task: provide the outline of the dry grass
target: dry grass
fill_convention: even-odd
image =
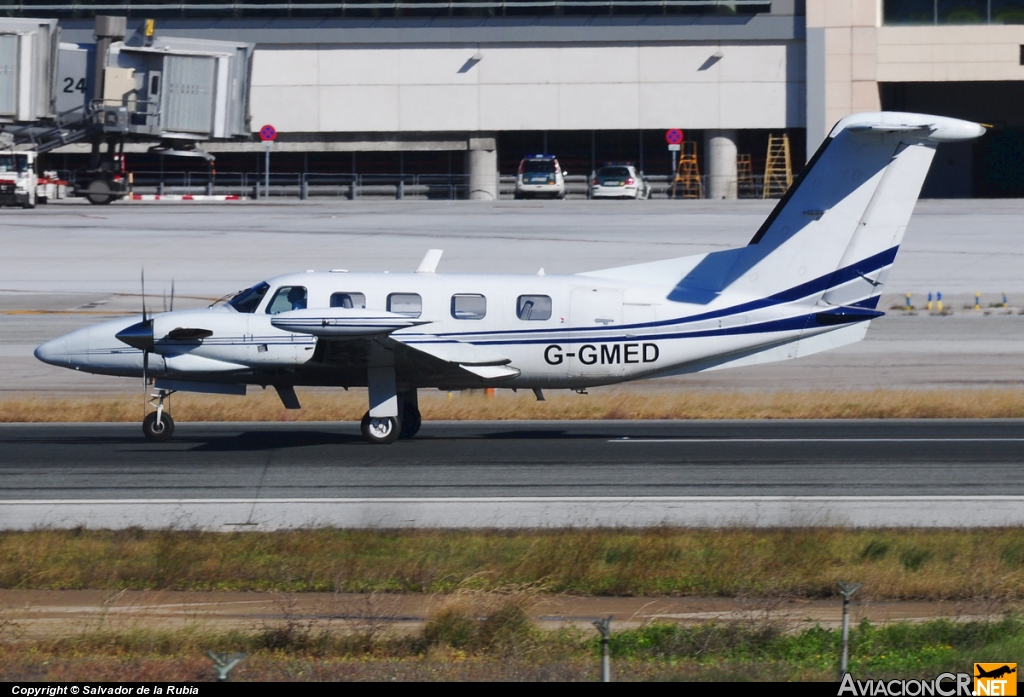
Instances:
[[[482,595],[467,604],[442,608],[418,636],[384,635],[370,642],[354,641],[345,633],[274,635],[270,645],[265,631],[209,631],[196,626],[174,631],[132,628],[111,631],[90,629],[48,639],[12,640],[0,635],[0,681],[193,681],[210,680],[214,673],[205,651],[249,654],[231,675],[234,681],[303,680],[451,680],[594,681],[598,674],[598,641],[594,632],[572,628],[541,630],[520,615],[515,601]],[[613,633],[611,644],[613,678],[620,680],[825,680],[833,678],[839,649],[839,630],[813,627],[794,632],[763,622],[712,622],[699,625],[656,623]],[[918,624],[902,623],[878,627],[863,622],[851,630],[851,669],[858,678],[932,677],[978,660],[993,661],[1020,654],[1024,641],[1024,627],[1015,615],[997,621],[960,623],[942,619]]]
[[[490,398],[481,391],[448,394],[423,391],[419,402],[426,420],[641,419],[793,419],[816,418],[1024,418],[1024,390],[988,390],[799,392],[666,392],[605,391],[587,395],[552,391],[545,402],[537,402],[532,393],[501,390]],[[173,396],[173,414],[179,421],[358,421],[367,408],[365,390],[339,391],[311,390],[298,392],[304,409],[293,411],[285,410],[274,392],[256,390],[246,398],[184,394]],[[134,394],[72,398],[55,398],[18,395],[0,398],[0,422],[134,422],[142,417],[142,395]]]
[[[1019,529],[921,530],[851,530],[827,528],[784,530],[702,529],[502,531],[353,531],[325,529],[268,533],[219,533],[192,531],[65,531],[47,530],[0,533],[0,587],[26,589],[146,589],[450,593],[529,586],[553,593],[620,596],[722,596],[752,598],[835,598],[837,580],[862,581],[861,599],[991,600],[997,604],[1024,599],[1024,537]]]

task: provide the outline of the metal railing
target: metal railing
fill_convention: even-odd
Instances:
[[[300,173],[270,172],[268,188],[264,186],[265,173],[259,172],[214,172],[134,171],[131,175],[132,188],[136,193],[241,195],[254,198],[289,197],[304,199],[311,197],[335,197],[353,200],[365,196],[398,198],[412,197],[429,199],[452,200],[468,197],[469,175],[425,174]],[[74,173],[69,173],[69,181],[74,181]]]
[[[654,10],[672,8],[719,8],[727,10],[751,7],[769,7],[772,0],[451,0],[446,2],[406,0],[394,0],[390,2],[246,2],[234,3],[212,2],[155,3],[151,2],[91,3],[73,3],[23,2],[0,5],[0,11],[19,13],[45,11],[81,14],[97,12],[171,12],[178,14],[221,12],[235,13],[257,11],[313,12],[328,11],[341,13],[350,12],[379,13],[383,11],[401,12],[405,11],[444,10],[450,13],[465,9],[498,10],[502,13],[527,9],[541,10],[578,9],[629,9],[642,8]]]
[[[281,173],[271,172],[268,187],[264,187],[264,172],[229,172],[133,171],[130,178],[133,192],[141,194],[184,195],[236,195],[255,199],[312,198],[342,198],[350,200],[369,198],[459,200],[469,198],[469,176],[462,174]],[[567,198],[589,198],[589,176],[572,175],[565,178]],[[654,198],[671,198],[672,175],[645,175]],[[750,180],[737,183],[738,198],[757,199],[762,198],[763,176],[756,175]],[[514,198],[516,175],[500,175],[498,183],[499,199]],[[76,177],[75,172],[62,172],[61,176],[74,185]],[[702,177],[704,192],[708,190],[707,175]],[[678,191],[675,198],[683,198]]]

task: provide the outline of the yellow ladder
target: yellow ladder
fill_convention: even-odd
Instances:
[[[754,188],[754,183],[751,154],[737,154],[737,193],[738,197],[743,198],[756,197],[756,191]]]
[[[697,157],[696,141],[684,141],[681,145],[680,155],[676,175],[672,185],[671,198],[704,198],[703,182],[700,175]]]
[[[762,194],[762,198],[779,198],[783,196],[793,183],[792,166],[788,133],[780,136],[769,135],[764,181]]]

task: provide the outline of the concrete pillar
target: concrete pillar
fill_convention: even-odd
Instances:
[[[499,191],[498,180],[496,139],[492,137],[476,137],[469,139],[467,154],[467,169],[469,173],[469,199],[474,200],[497,200]]]
[[[706,197],[710,199],[737,199],[737,162],[736,130],[709,130],[705,132],[705,162],[707,177],[707,186]]]

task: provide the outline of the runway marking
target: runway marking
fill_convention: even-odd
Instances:
[[[1011,442],[1024,442],[1024,438],[1007,438],[1003,437],[983,438],[808,438],[667,438],[643,438],[621,437],[607,440],[608,443],[855,443],[859,442],[872,443],[959,443],[990,442],[994,443]]]

